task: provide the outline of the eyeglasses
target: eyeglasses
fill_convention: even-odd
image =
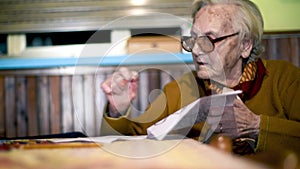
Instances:
[[[215,47],[215,43],[218,42],[219,42],[225,39],[239,34],[239,32],[224,36],[214,39],[213,39],[208,36],[201,36],[194,38],[196,37],[188,36],[182,36],[181,40],[182,48],[188,52],[192,52],[192,50],[196,42],[198,46],[199,46],[204,53],[209,53],[213,51]]]

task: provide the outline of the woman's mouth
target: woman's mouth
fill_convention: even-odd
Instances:
[[[207,65],[207,63],[203,62],[197,62],[198,65],[201,66]]]

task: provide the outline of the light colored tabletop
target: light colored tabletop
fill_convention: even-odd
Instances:
[[[168,168],[207,169],[264,169],[266,166],[228,153],[222,152],[210,146],[203,144],[191,139],[177,140],[169,140],[159,141],[144,139],[146,140],[116,141],[112,143],[99,144],[99,146],[88,146],[80,148],[68,147],[64,148],[18,149],[13,149],[9,151],[0,151],[0,169],[8,168],[13,169],[22,169],[20,168],[33,169],[39,168],[48,169],[77,169],[82,168],[87,169],[106,168],[110,169],[121,168],[121,169],[128,168],[133,169],[137,168],[154,169],[158,168],[163,169]]]

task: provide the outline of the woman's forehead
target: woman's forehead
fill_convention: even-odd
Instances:
[[[235,6],[231,5],[211,5],[203,8],[197,13],[194,19],[193,29],[192,31],[196,33],[208,34],[206,33],[209,32],[213,32],[216,34],[220,33],[221,34],[225,32],[232,32],[234,28],[233,27],[233,20],[234,10]]]

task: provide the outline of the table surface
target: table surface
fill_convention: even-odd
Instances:
[[[62,168],[66,169],[91,168],[129,168],[133,169],[138,168],[186,168],[190,169],[194,168],[225,169],[242,169],[263,169],[268,167],[261,164],[230,154],[222,152],[214,148],[191,139],[177,140],[169,140],[159,141],[144,139],[145,140],[116,141],[111,143],[99,144],[88,147],[89,146],[78,147],[52,148],[14,149],[0,152],[0,168],[21,169],[19,168],[34,169],[39,168],[50,169],[54,168],[57,169]]]

